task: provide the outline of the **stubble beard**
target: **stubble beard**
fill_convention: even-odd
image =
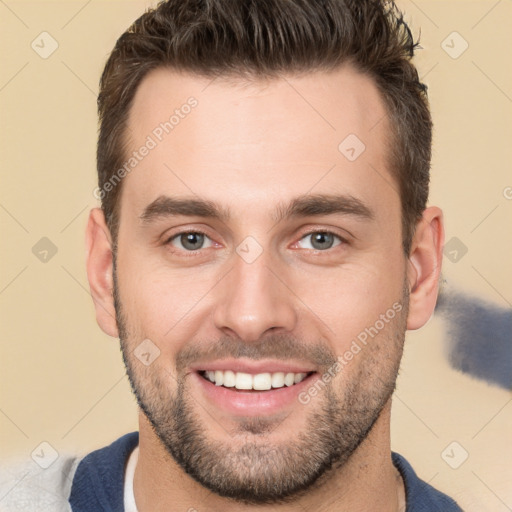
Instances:
[[[408,304],[408,289],[404,287],[402,310],[377,337],[367,344],[361,352],[366,359],[351,376],[350,381],[344,380],[335,388],[338,379],[333,379],[308,405],[299,405],[307,416],[307,428],[300,432],[291,432],[286,443],[272,442],[272,432],[283,427],[279,421],[262,417],[248,418],[241,422],[225,442],[209,438],[207,422],[216,420],[203,421],[195,410],[200,406],[190,395],[188,388],[189,382],[182,371],[172,374],[156,364],[146,367],[135,358],[133,352],[138,342],[130,337],[129,323],[124,314],[114,277],[114,296],[122,353],[131,386],[140,408],[148,419],[165,449],[185,472],[206,488],[218,495],[246,504],[279,504],[295,501],[328,477],[330,473],[344,466],[370,432],[394,391],[404,342]],[[248,351],[239,340],[238,354]],[[175,381],[176,391],[172,391],[167,383]],[[264,347],[277,346],[267,339]],[[251,344],[251,351],[257,351],[257,345]],[[225,340],[228,344],[236,342]]]

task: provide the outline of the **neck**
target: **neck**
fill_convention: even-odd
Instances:
[[[141,412],[139,420],[140,430],[139,457],[134,478],[134,494],[139,512],[155,512],[171,510],[207,510],[213,512],[264,512],[268,511],[289,512],[299,510],[322,510],[322,512],[360,512],[370,510],[378,510],[382,512],[400,512],[405,510],[405,494],[402,480],[391,459],[389,426],[390,422],[390,403],[388,403],[369,434],[350,458],[341,468],[336,468],[323,475],[307,493],[296,500],[284,504],[256,505],[244,505],[229,499],[215,495],[187,475],[168,453],[162,445],[145,416]]]

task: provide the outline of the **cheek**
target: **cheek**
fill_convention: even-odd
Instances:
[[[404,269],[403,265],[396,265],[395,269],[384,270],[378,265],[350,264],[326,272],[319,272],[301,278],[302,284],[296,284],[295,290],[307,308],[314,312],[323,323],[328,331],[327,338],[338,340],[336,344],[343,344],[348,342],[366,328],[372,326],[388,309],[393,308],[393,303],[402,302]]]
[[[378,318],[361,329],[357,329],[355,334],[337,346],[336,376],[334,389],[343,394],[348,389],[363,389],[372,390],[368,398],[372,395],[379,396],[384,388],[391,392],[395,382],[402,354],[405,331],[407,306],[400,301],[396,301],[380,314]]]
[[[122,291],[121,297],[124,312],[131,330],[134,334],[155,340],[163,350],[168,350],[169,346],[168,340],[177,338],[178,332],[188,340],[190,333],[183,333],[183,329],[190,328],[191,320],[199,315],[207,302],[208,293],[215,281],[215,276],[209,271],[194,269],[183,269],[175,270],[162,264],[152,264],[148,258],[126,260],[124,267],[120,267],[119,271]],[[177,349],[174,342],[173,347]]]

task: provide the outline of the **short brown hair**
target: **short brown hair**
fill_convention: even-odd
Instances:
[[[282,76],[292,73],[334,69],[347,62],[374,80],[384,100],[391,122],[393,142],[388,164],[397,182],[401,199],[403,243],[404,250],[408,255],[416,224],[425,208],[428,197],[432,126],[425,86],[419,80],[417,71],[411,61],[417,46],[405,21],[393,2],[384,0],[167,0],[142,15],[118,40],[107,62],[101,78],[98,102],[100,129],[97,150],[97,170],[103,210],[114,240],[118,230],[121,184],[103,189],[125,160],[124,137],[130,108],[137,88],[145,76],[153,69],[164,67],[208,77],[231,76],[257,79]]]

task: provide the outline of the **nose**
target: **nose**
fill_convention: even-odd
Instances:
[[[215,310],[213,317],[215,326],[225,334],[232,336],[234,335],[246,342],[256,341],[269,331],[292,331],[296,325],[297,317],[293,302],[295,296],[286,285],[277,277],[278,271],[271,268],[269,260],[263,254],[254,262],[248,263],[235,254],[234,266],[216,288],[217,293]]]

